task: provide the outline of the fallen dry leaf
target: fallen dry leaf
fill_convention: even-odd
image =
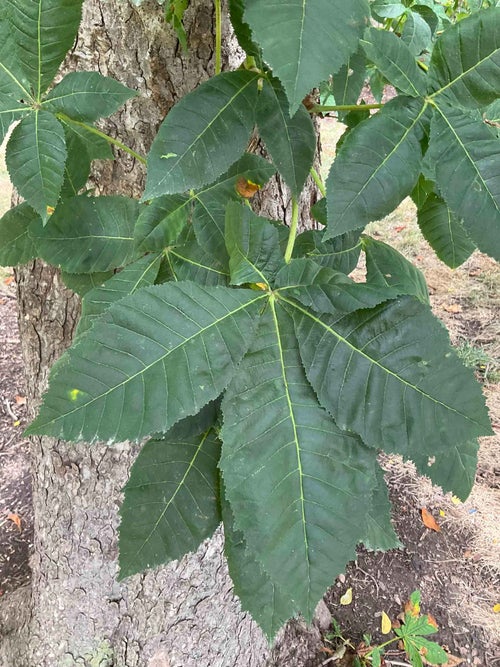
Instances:
[[[348,588],[345,593],[341,596],[340,600],[340,604],[343,605],[347,605],[351,604],[353,597],[353,593],[352,588]]]
[[[441,528],[432,515],[426,508],[422,508],[421,511],[422,521],[426,527],[437,532],[441,532]]]
[[[500,603],[498,603],[493,606],[493,612],[496,613],[500,613]]]
[[[18,395],[15,396],[15,401],[17,405],[25,405],[27,400],[26,397]]]
[[[386,612],[382,610],[381,621],[381,630],[382,634],[386,635],[390,632],[392,628],[392,624],[390,619]]]
[[[449,313],[456,314],[462,312],[462,307],[458,304],[447,304],[443,306],[443,310]]]
[[[20,532],[21,530],[21,519],[18,514],[13,513],[9,513],[7,516],[7,520],[9,520],[13,522],[17,527]]]
[[[6,278],[3,281],[5,285],[9,286],[14,280],[14,276],[10,276]]]

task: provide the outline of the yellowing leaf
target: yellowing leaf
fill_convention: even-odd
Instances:
[[[345,593],[341,596],[340,600],[340,604],[343,605],[347,605],[351,604],[353,597],[353,593],[352,588],[348,588]]]
[[[493,606],[493,612],[496,613],[500,613],[500,603],[498,603]]]
[[[451,499],[453,504],[457,505],[461,504],[462,501],[456,496],[454,495],[452,495]]]
[[[426,508],[421,508],[422,521],[426,527],[437,532],[441,532],[441,529],[432,515]]]
[[[440,508],[439,514],[441,517],[445,517],[446,515],[445,511],[441,509]]]
[[[392,625],[391,621],[389,617],[386,613],[387,612],[383,611],[381,617],[381,631],[383,635],[387,634],[391,631],[392,627]]]

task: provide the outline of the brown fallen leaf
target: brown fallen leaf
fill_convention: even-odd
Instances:
[[[447,304],[443,306],[443,310],[447,312],[452,314],[456,314],[462,312],[462,307],[458,304]]]
[[[14,276],[10,276],[6,278],[3,281],[5,285],[9,286],[14,280]]]
[[[15,401],[17,405],[25,405],[27,400],[25,396],[16,395],[15,397]]]
[[[15,524],[19,531],[21,531],[21,519],[18,514],[13,513],[9,513],[7,516],[7,520],[11,521]]]
[[[398,225],[400,226],[395,226],[394,229],[397,233],[399,233],[405,229],[406,229],[406,226],[404,225]]]
[[[441,666],[442,667],[456,667],[464,662],[463,658],[459,658],[450,654],[448,656],[448,662]]]
[[[422,508],[421,511],[422,521],[426,527],[437,532],[441,532],[441,528],[432,515],[426,508]]]

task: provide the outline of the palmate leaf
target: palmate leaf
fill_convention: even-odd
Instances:
[[[126,101],[138,93],[126,87],[112,78],[106,77],[97,72],[70,72],[50,92],[41,107],[54,113],[61,112],[76,120],[91,122],[103,117],[107,117],[116,111]]]
[[[45,227],[39,224],[32,224],[29,231],[41,257],[54,266],[58,266],[70,273],[89,273],[106,271],[129,263],[136,255],[133,232],[139,209],[137,201],[126,197],[116,196],[89,197],[82,195],[62,202],[53,213]]]
[[[435,44],[428,73],[430,88],[439,104],[446,102],[454,107],[475,108],[485,106],[500,97],[500,6],[484,11],[478,12],[447,29]]]
[[[87,182],[90,172],[91,164],[91,160],[87,150],[87,146],[78,135],[68,130],[68,125],[64,126],[67,155],[64,172],[64,179],[60,194],[62,200],[76,196]]]
[[[229,13],[232,26],[239,44],[246,54],[255,57],[259,62],[261,59],[261,51],[257,44],[253,41],[250,28],[244,19],[244,0],[229,0],[228,5]]]
[[[283,85],[289,101],[291,115],[295,114],[302,100],[312,88],[342,66],[357,48],[359,38],[367,24],[369,15],[369,8],[366,0],[294,0],[285,4],[280,0],[254,0],[246,6],[245,17],[252,31],[252,35],[262,48],[264,59],[270,66]],[[276,39],[279,34],[287,34],[287,40]]]
[[[304,374],[291,321],[283,309],[271,298],[261,319],[251,347],[245,356],[224,397],[222,407],[224,416],[221,464],[227,497],[234,513],[236,528],[244,533],[248,548],[287,597],[292,598],[307,620],[311,620],[318,601],[336,576],[354,556],[356,544],[363,538],[366,501],[375,485],[375,451],[367,449],[356,436],[340,430],[320,406]]]
[[[42,94],[46,91],[74,40],[81,20],[82,0],[32,0],[28,2],[21,0],[4,0],[10,21],[19,65],[34,90],[35,99],[40,102]]]
[[[160,251],[176,242],[179,235],[189,219],[193,205],[192,198],[187,195],[166,195],[153,200],[150,204],[142,207],[134,231],[134,235],[138,248],[143,251]]]
[[[165,194],[174,194],[202,187],[224,173],[243,153],[253,128],[255,120],[255,107],[258,95],[258,73],[242,70],[217,75],[204,83],[187,95],[171,110],[162,124],[148,155],[148,175],[143,199],[147,200]]]
[[[143,447],[131,469],[130,477],[123,490],[125,498],[120,509],[121,521],[119,528],[119,551],[120,579],[181,557],[185,554],[196,550],[203,540],[211,536],[220,522],[218,483],[219,474],[217,466],[220,454],[220,443],[211,425],[200,433],[198,416],[185,419],[163,436],[148,441]]]
[[[418,224],[423,235],[435,252],[437,256],[451,268],[456,268],[468,259],[476,247],[469,237],[459,219],[452,213],[443,199],[432,192],[427,197],[422,206],[418,208]]]
[[[228,285],[230,276],[228,263],[222,264],[210,253],[205,250],[198,242],[192,227],[187,227],[178,238],[177,243],[164,251],[165,260],[168,266],[169,278],[178,281],[190,280],[204,286]]]
[[[72,348],[61,358],[51,375],[50,385],[38,416],[26,433],[59,436],[68,440],[138,440],[153,433],[166,432],[180,419],[198,413],[203,406],[218,396],[227,385],[252,339],[255,322],[264,294],[249,290],[238,290],[221,287],[206,288],[191,282],[165,284],[144,288],[114,304]]]
[[[406,6],[396,0],[374,0],[371,4],[372,13],[381,18],[397,18],[406,12]]]
[[[65,118],[61,121],[64,126],[67,134],[75,134],[82,142],[86,146],[86,150],[91,160],[103,159],[103,160],[115,158],[114,156],[109,142],[89,129],[72,121],[68,118]]]
[[[419,457],[446,457],[455,445],[492,432],[481,390],[471,371],[463,366],[450,346],[446,331],[425,305],[410,296],[387,302],[369,310],[362,310],[346,315],[323,315],[321,319],[310,309],[283,297],[293,316],[302,358],[308,378],[317,393],[320,402],[334,417],[339,427],[355,431],[369,445],[413,459],[417,448]],[[422,458],[416,461],[420,471],[434,479],[432,469],[422,465]]]
[[[500,156],[498,140],[481,121],[479,116],[471,117],[447,105],[443,105],[435,108],[431,126],[431,138],[428,154],[435,164],[436,182],[441,195],[454,215],[461,221],[470,237],[480,250],[500,261]]]
[[[382,218],[393,210],[412,190],[419,175],[422,156],[420,141],[423,133],[422,122],[426,107],[422,100],[398,97],[386,105],[381,112],[362,123],[348,134],[334,162],[327,181],[327,200],[329,225],[325,233],[325,239],[365,226],[368,222]]]
[[[0,266],[15,266],[25,263],[36,256],[37,252],[32,240],[28,234],[28,228],[33,221],[39,218],[38,214],[26,203],[22,203],[6,212],[0,220]]]
[[[10,178],[22,197],[40,214],[42,221],[47,222],[49,214],[46,207],[56,207],[64,177],[64,169],[67,154],[63,127],[53,115],[44,111],[34,111],[16,126],[8,142],[6,152],[6,162]]]

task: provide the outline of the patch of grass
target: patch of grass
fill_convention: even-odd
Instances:
[[[475,370],[483,382],[496,383],[500,383],[500,365],[499,361],[490,356],[483,348],[474,345],[467,341],[463,341],[456,349],[458,355],[461,359],[464,365]]]

